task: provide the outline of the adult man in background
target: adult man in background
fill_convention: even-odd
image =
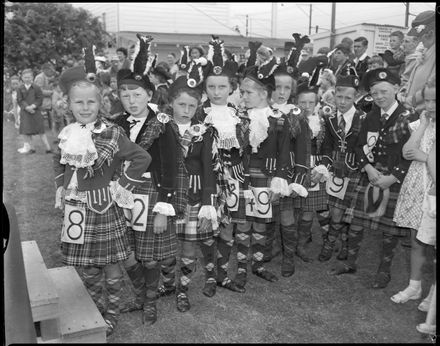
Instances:
[[[53,88],[51,84],[52,79],[55,75],[55,71],[51,64],[48,62],[41,65],[41,72],[34,78],[34,83],[40,87],[43,93],[43,100],[42,105],[40,109],[43,117],[47,117],[49,124],[49,126],[55,136],[54,121],[52,111],[52,100]]]
[[[355,56],[354,61],[356,72],[359,78],[361,81],[363,76],[366,71],[367,71],[368,67],[368,62],[370,57],[367,55],[368,41],[365,37],[361,36],[354,40],[354,54]]]
[[[404,87],[407,91],[404,100],[405,105],[408,107],[414,107],[419,112],[424,109],[424,102],[421,93],[424,85],[429,78],[435,75],[436,71],[435,42],[436,38],[435,25],[435,11],[425,11],[416,16],[412,23],[412,28],[408,33],[408,35],[417,35],[418,39],[423,43],[425,50],[420,59],[412,71],[408,81]]]

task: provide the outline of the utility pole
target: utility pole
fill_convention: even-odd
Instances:
[[[335,23],[336,7],[336,3],[334,2],[332,3],[331,22],[331,28],[330,45],[330,49],[331,51],[334,47],[335,43]]]
[[[276,37],[277,21],[277,3],[272,3],[272,10],[271,27],[271,37],[274,38]]]
[[[405,27],[408,27],[409,13],[409,4],[411,3],[407,2],[405,4],[406,9],[405,14]]]
[[[248,28],[249,22],[249,15],[246,15],[246,37],[248,37],[248,33],[250,32],[248,30],[249,26]]]
[[[120,41],[120,37],[119,33],[120,29],[119,22],[119,2],[117,2],[116,5],[117,28],[116,36],[117,48],[121,46]]]
[[[309,35],[311,35],[312,25],[312,4],[310,4],[309,17]]]

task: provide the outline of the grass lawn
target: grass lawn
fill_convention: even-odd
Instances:
[[[416,310],[420,300],[400,305],[394,304],[389,297],[407,286],[409,275],[409,249],[398,246],[392,268],[392,280],[386,289],[376,290],[370,288],[378,263],[378,254],[381,237],[366,232],[360,253],[358,273],[336,277],[325,274],[335,259],[327,263],[304,263],[297,259],[295,275],[287,279],[280,276],[281,256],[277,257],[267,264],[268,268],[278,274],[280,280],[275,283],[270,283],[250,274],[245,295],[218,288],[216,296],[207,299],[201,292],[203,281],[203,272],[199,262],[189,292],[189,296],[192,307],[187,313],[181,313],[176,310],[174,296],[161,298],[158,304],[158,321],[151,327],[142,326],[140,311],[121,315],[118,326],[113,335],[107,339],[109,343],[311,343],[431,343],[430,339],[418,333],[414,326],[424,321],[426,314]],[[3,121],[3,199],[9,201],[15,206],[22,241],[36,240],[48,268],[63,266],[60,250],[60,235],[62,220],[62,212],[54,207],[55,189],[51,155],[44,153],[44,147],[39,138],[35,139],[37,153],[32,155],[21,155],[16,152],[23,144],[12,122]],[[321,241],[319,226],[315,223],[313,231],[313,243],[308,247],[316,259],[320,251]],[[428,293],[431,280],[432,264],[424,266],[423,297]],[[124,287],[127,295],[132,295],[128,284]],[[50,142],[54,139],[47,131]]]

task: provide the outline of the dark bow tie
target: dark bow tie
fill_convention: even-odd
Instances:
[[[130,123],[130,130],[139,122],[141,121],[139,120],[135,120],[133,119]]]

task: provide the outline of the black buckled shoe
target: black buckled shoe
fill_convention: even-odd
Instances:
[[[329,247],[324,244],[318,257],[318,259],[320,262],[324,262],[330,260],[331,256],[332,257],[333,250],[334,249]]]
[[[342,261],[347,259],[348,257],[348,247],[346,246],[342,246],[340,251],[338,255],[337,254],[337,259]]]
[[[205,282],[205,285],[203,289],[202,288],[202,292],[205,296],[209,297],[213,297],[216,293],[216,282]]]
[[[244,285],[241,285],[231,280],[223,284],[222,282],[217,282],[217,286],[225,288],[230,290],[234,292],[243,293],[245,293],[246,289],[245,289]]]
[[[284,277],[289,277],[293,275],[295,271],[295,268],[294,261],[290,259],[288,260],[283,258],[281,268],[281,275]]]
[[[386,287],[390,281],[391,280],[391,276],[390,273],[384,272],[378,272],[376,275],[372,288],[377,289],[381,289]]]
[[[176,298],[176,302],[177,310],[181,312],[185,312],[189,310],[191,306],[190,305],[189,299],[186,293],[181,291],[182,292],[177,293]]]
[[[264,268],[260,268],[254,271],[253,270],[253,274],[265,280],[270,282],[274,282],[278,281],[278,277],[266,269]]]
[[[121,303],[120,311],[121,313],[125,313],[134,311],[143,310],[143,302],[136,299],[131,300],[125,301],[122,305]]]
[[[142,319],[142,323],[145,324],[150,325],[154,324],[157,320],[157,312],[156,301],[152,301],[154,302],[145,302],[143,308]]]
[[[115,327],[116,329],[117,322],[116,318],[113,316],[109,314],[105,314],[104,319],[104,320],[107,325],[106,334],[107,337],[113,334]]]
[[[158,289],[158,295],[161,297],[169,296],[174,294],[176,291],[176,286],[168,286],[161,285]]]
[[[354,267],[352,267],[347,264],[343,262],[337,262],[335,266],[328,271],[328,274],[332,275],[351,274],[352,274],[356,272],[356,268]]]

